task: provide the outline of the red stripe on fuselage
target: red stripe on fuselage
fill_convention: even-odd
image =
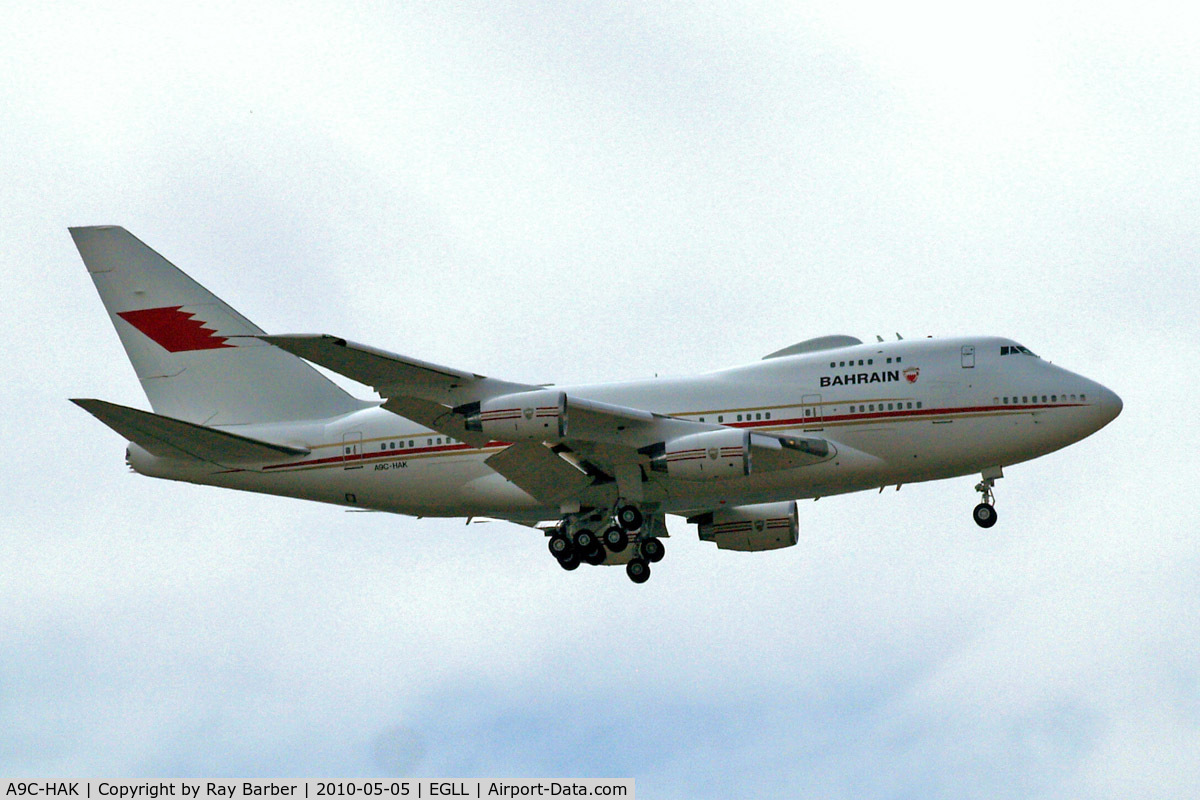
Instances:
[[[955,408],[918,409],[833,415],[820,418],[801,418],[727,423],[728,427],[743,428],[789,426],[822,426],[836,422],[878,420],[979,413],[1002,411],[1025,411],[1079,407],[1087,404],[1074,403],[1038,405],[1008,405]],[[298,462],[263,466],[264,470],[307,467],[372,459],[393,458],[434,453],[453,453],[477,449],[465,444],[433,446],[337,456]],[[702,447],[670,453],[665,459],[670,462],[703,458],[707,453]],[[491,441],[479,450],[508,446],[509,442]]]

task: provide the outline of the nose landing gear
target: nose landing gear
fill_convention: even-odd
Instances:
[[[998,467],[984,471],[981,482],[976,485],[975,490],[981,493],[982,501],[973,509],[973,520],[982,528],[989,528],[996,524],[997,518],[997,513],[994,507],[995,502],[994,487],[995,480],[1003,475]]]

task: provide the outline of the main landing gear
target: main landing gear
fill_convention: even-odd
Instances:
[[[997,513],[994,507],[995,502],[994,483],[998,477],[1002,477],[999,468],[988,470],[983,473],[981,482],[976,485],[975,490],[981,493],[982,501],[973,509],[973,518],[977,525],[983,528],[989,528],[996,524],[997,518]]]
[[[653,524],[647,525],[642,510],[633,504],[618,505],[608,516],[599,513],[567,515],[549,537],[548,548],[563,569],[574,570],[583,562],[595,565],[625,561],[627,575],[634,583],[643,583],[650,578],[650,564],[661,560],[666,550],[656,534],[661,526],[661,516],[652,517]],[[594,530],[603,528],[603,532],[598,536]]]

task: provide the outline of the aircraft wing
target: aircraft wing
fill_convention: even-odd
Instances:
[[[549,389],[539,389],[534,396],[523,402],[518,395],[499,398],[495,404],[503,407],[484,412],[461,408],[454,411],[478,419],[489,412],[503,419],[515,409],[503,408],[516,401],[518,411],[548,409],[540,404],[557,394],[566,429],[546,441],[519,441],[486,461],[488,465],[543,503],[554,504],[582,494],[591,484],[616,481],[623,497],[642,496],[644,481],[656,482],[669,477],[680,462],[698,459],[712,463],[718,453],[728,454],[730,448],[761,472],[801,467],[825,461],[838,451],[832,442],[817,437],[776,434],[696,421],[572,396]],[[492,438],[512,440],[500,432]]]
[[[720,432],[738,438],[746,432],[728,426],[685,419],[641,409],[566,395],[557,388],[510,382],[398,355],[329,335],[303,334],[299,335],[260,335],[261,339],[302,358],[374,388],[385,400],[383,408],[478,448],[499,443],[517,442],[487,460],[489,466],[537,499],[550,505],[576,495],[597,480],[639,481],[643,467],[670,454],[671,444],[696,434]],[[749,432],[749,455],[762,470],[791,468],[825,460],[834,449],[824,439]],[[562,415],[563,425],[540,440],[488,422],[528,419],[536,411]],[[696,440],[694,452],[706,453],[713,446]]]
[[[371,387],[385,398],[397,396],[416,398],[454,407],[502,394],[532,390],[540,387],[500,380],[411,358],[325,334],[291,334],[287,335],[262,335],[256,337],[293,354]]]
[[[670,444],[695,435],[723,431],[740,434],[746,431],[721,424],[702,422],[574,397],[568,399],[569,429],[562,443],[587,461],[610,471],[619,464],[645,464],[670,449]],[[751,457],[758,466],[766,470],[803,466],[825,460],[833,450],[831,443],[818,437],[774,434],[770,432],[748,431]]]
[[[455,407],[503,394],[536,390],[536,386],[505,381],[400,355],[325,334],[291,334],[287,335],[264,335],[256,337],[288,352],[373,388],[385,399],[384,408],[408,419],[475,447],[485,447],[490,437],[466,430],[463,416],[451,413]]]

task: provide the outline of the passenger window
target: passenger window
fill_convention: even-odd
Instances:
[[[911,409],[913,408],[913,404],[910,402],[908,402],[907,405],[907,409]]]
[[[867,362],[868,365],[873,365],[873,359],[868,359]]]
[[[895,359],[896,363],[901,363],[901,357],[896,357]]]
[[[1022,403],[1024,404],[1028,404],[1028,397],[1026,396],[1022,396]]]
[[[1058,402],[1057,399],[1057,395],[1051,395],[1051,402]]]
[[[1080,400],[1082,401],[1086,401],[1086,396],[1085,394],[1081,394],[1080,396]]]
[[[771,418],[771,412],[766,412],[765,414],[765,418],[768,420],[772,419]]]
[[[1047,401],[1047,396],[1044,396],[1044,394],[1041,398],[1041,402],[1044,403],[1048,402]]]
[[[738,422],[742,421],[742,414],[738,414],[736,418]]]
[[[869,410],[873,412],[875,409],[874,403],[869,405]]]
[[[345,450],[345,454],[350,454],[351,450],[349,447],[346,447]]]
[[[414,447],[414,442],[413,440],[409,440],[408,443],[408,447],[410,448]]]
[[[427,439],[427,446],[431,446],[433,444],[433,440],[431,439]]]
[[[916,404],[916,406],[919,410],[920,409],[923,407],[923,403],[920,401],[919,400]]]
[[[755,419],[757,420],[761,420],[762,418],[762,414],[760,413],[756,413],[755,415]]]
[[[723,423],[723,415],[719,415],[718,418],[718,423]]]
[[[890,364],[891,362],[892,364],[892,359],[893,358],[889,357],[886,359],[886,363]]]

